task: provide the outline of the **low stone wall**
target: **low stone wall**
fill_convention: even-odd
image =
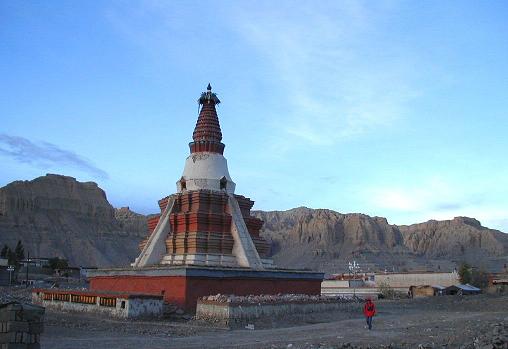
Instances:
[[[239,297],[235,296],[223,297],[219,295],[200,298],[197,304],[196,319],[223,325],[228,325],[241,324],[258,319],[278,317],[284,317],[290,315],[325,312],[332,311],[342,311],[346,312],[353,311],[358,312],[359,303],[356,300],[339,297],[330,298],[328,297],[301,295],[256,296]]]
[[[43,331],[43,321],[45,308],[28,304],[23,304],[14,302],[0,305],[0,349],[7,349],[11,348],[22,349],[40,349],[40,335]]]
[[[92,292],[88,291],[43,289],[35,289],[32,294],[32,301],[47,308],[59,311],[84,312],[102,314],[113,317],[122,318],[153,317],[158,317],[162,316],[163,310],[163,303],[162,296],[152,295],[110,293]]]

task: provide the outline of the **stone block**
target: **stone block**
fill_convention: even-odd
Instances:
[[[40,349],[41,347],[39,343],[30,344],[16,343],[8,343],[4,344],[0,344],[0,349]]]
[[[33,334],[26,332],[7,332],[9,333],[4,333],[0,334],[0,343],[4,344],[13,343],[33,344],[38,343],[40,339],[40,335],[38,334]]]
[[[42,322],[43,320],[45,309],[42,307],[37,307],[41,309],[28,309],[30,310],[25,309],[20,315],[21,315],[21,321],[34,322]]]
[[[22,343],[31,344],[38,343],[39,341],[39,334],[32,334],[27,332],[23,332]]]
[[[0,343],[23,343],[23,332],[7,332],[9,333],[4,333],[0,334]]]
[[[0,325],[0,333],[15,332],[29,332],[29,323],[24,321],[11,321],[7,322],[1,322]]]
[[[31,322],[33,323],[29,323],[29,328],[28,332],[32,334],[41,334],[44,330],[44,323],[42,322]]]
[[[0,322],[16,321],[20,321],[22,318],[21,314],[21,310],[20,310],[0,309]]]
[[[43,318],[45,309],[39,306],[30,304],[10,303],[0,307],[0,322],[13,321],[28,321],[41,322]]]

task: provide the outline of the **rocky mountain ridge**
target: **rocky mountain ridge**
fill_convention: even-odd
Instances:
[[[460,256],[477,258],[484,257],[500,257],[508,255],[508,235],[497,230],[487,228],[482,226],[480,222],[474,218],[464,217],[456,217],[452,220],[439,221],[433,220],[423,223],[408,225],[402,225],[398,227],[404,238],[404,243],[412,252],[429,257],[439,257]]]
[[[365,270],[411,270],[416,269],[451,270],[459,261],[466,261],[495,270],[508,262],[508,235],[501,232],[483,227],[475,218],[461,217],[445,221],[432,221],[405,226],[391,225],[384,217],[371,217],[360,213],[342,214],[328,209],[312,209],[302,207],[284,211],[253,211],[253,214],[265,222],[261,234],[271,243],[273,258],[278,266],[292,268],[305,268],[331,272],[345,271],[348,261],[357,260]],[[79,182],[71,177],[49,174],[30,181],[15,181],[0,189],[0,244],[14,245],[20,239],[32,256],[47,257],[57,256],[69,259],[72,265],[95,266],[127,266],[139,253],[138,244],[147,234],[146,216],[133,212],[127,206],[115,210],[107,200],[106,193],[93,182]]]
[[[147,231],[143,226],[144,217],[128,214],[125,209],[115,210],[107,200],[106,193],[93,182],[78,182],[75,178],[52,174],[48,174],[30,181],[15,181],[0,189],[0,244],[14,246],[18,240],[22,241],[27,252],[33,257],[51,257],[56,256],[68,259],[71,265],[100,266],[127,265],[138,251],[138,243]]]
[[[372,217],[359,213],[343,214],[331,210],[300,207],[285,211],[254,211],[254,215],[265,222],[261,233],[267,240],[271,241],[273,258],[278,265],[285,267],[318,269],[329,272],[346,271],[347,261],[356,260],[367,270],[412,270],[416,269],[447,270],[454,268],[459,262],[464,261],[493,270],[501,269],[508,260],[508,235],[496,230],[485,228],[475,218],[457,217],[451,220],[439,221],[432,220],[427,222],[405,226],[390,225],[384,217]]]

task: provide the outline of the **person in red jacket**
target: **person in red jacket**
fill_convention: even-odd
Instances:
[[[373,329],[372,328],[372,319],[376,312],[375,304],[374,304],[370,298],[368,298],[365,303],[364,305],[363,312],[366,318],[366,320],[369,330]]]

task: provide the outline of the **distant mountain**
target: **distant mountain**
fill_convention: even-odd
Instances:
[[[499,231],[483,227],[479,221],[473,218],[465,217],[457,217],[452,220],[439,221],[433,220],[423,223],[406,226],[398,226],[404,238],[404,244],[414,253],[431,258],[459,258],[464,257],[468,259],[477,259],[507,257],[508,253],[508,235]]]
[[[389,225],[385,218],[368,216],[361,214],[342,214],[328,209],[311,209],[302,207],[285,211],[274,211],[270,212],[256,211],[253,214],[265,222],[261,234],[272,243],[272,254],[277,265],[292,268],[309,268],[325,271],[330,273],[346,271],[348,261],[357,260],[364,270],[410,270],[414,269],[449,270],[455,267],[460,261],[467,261],[475,265],[480,265],[491,270],[502,269],[504,264],[508,262],[508,235],[501,232],[483,227],[474,218],[460,217],[446,221],[434,221],[406,226]]]
[[[254,215],[265,222],[261,233],[271,244],[274,261],[278,266],[290,268],[306,268],[333,273],[346,271],[348,262],[354,260],[360,263],[362,270],[395,270],[399,271],[419,269],[451,270],[462,260],[491,270],[500,270],[508,260],[508,235],[496,230],[485,228],[475,218],[459,217],[445,221],[432,221],[406,226],[390,225],[385,218],[368,216],[363,214],[342,214],[328,209],[312,209],[300,207],[286,211],[253,211]],[[107,201],[105,192],[92,182],[79,182],[71,177],[49,174],[30,181],[16,181],[0,188],[0,247],[7,243],[12,249],[20,239],[31,256],[46,257],[58,256],[69,259],[72,265],[95,266],[128,266],[139,253],[138,244],[147,234],[147,216],[133,212],[127,207],[116,209]]]
[[[68,259],[72,265],[101,266],[128,265],[138,253],[138,243],[146,233],[146,220],[144,216],[131,213],[126,207],[115,211],[107,200],[105,192],[92,182],[78,182],[73,177],[49,174],[30,181],[15,181],[0,189],[0,246],[7,244],[13,249],[19,239],[24,243],[25,251],[34,257],[48,257],[57,256]]]

